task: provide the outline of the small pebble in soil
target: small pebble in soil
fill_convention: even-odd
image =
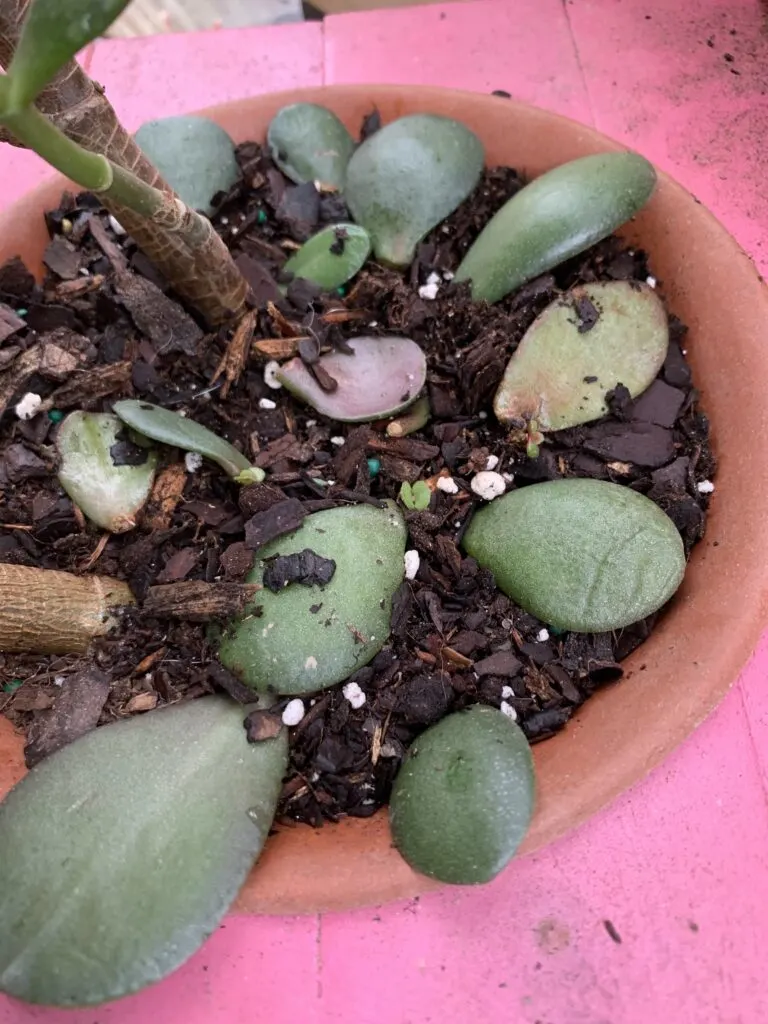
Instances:
[[[191,474],[197,473],[202,468],[203,462],[203,457],[199,453],[193,452],[187,452],[185,456],[185,467],[187,472]]]
[[[48,418],[52,423],[56,424],[62,421],[64,417],[63,411],[56,409],[51,409],[48,413]]]
[[[267,386],[275,390],[282,388],[281,382],[277,379],[276,374],[280,368],[280,364],[275,360],[270,360],[264,367],[263,377]]]
[[[330,443],[335,446],[339,447],[343,446],[345,442],[345,438],[342,436],[334,436],[330,438]]]
[[[646,279],[646,284],[651,288],[656,288],[657,280],[654,276],[650,275]]]
[[[441,491],[448,494],[458,494],[459,488],[454,479],[449,476],[443,476],[438,478],[436,486]]]
[[[546,628],[542,628],[537,634],[536,640],[540,642],[547,642],[550,638],[550,633]]]
[[[304,702],[300,698],[296,698],[289,701],[282,713],[282,720],[283,724],[290,727],[298,725],[303,719],[305,712]]]
[[[506,488],[506,483],[501,474],[491,471],[481,471],[474,476],[471,482],[471,488],[474,493],[484,500],[491,501],[505,492]]]
[[[509,718],[514,721],[516,721],[518,716],[515,708],[506,701],[502,700],[500,704],[500,711]]]
[[[499,457],[495,455],[489,455],[486,462],[486,471],[491,471],[495,470],[498,466],[499,462]]]
[[[18,419],[25,421],[33,419],[39,410],[42,403],[42,399],[40,395],[32,392],[27,392],[15,406],[15,413]]]
[[[710,480],[704,480],[697,483],[697,491],[701,494],[710,494],[714,492],[715,486]]]
[[[270,399],[264,398],[260,399],[258,404],[260,409],[267,410],[274,410],[276,407],[276,402]]]
[[[431,301],[436,299],[441,283],[441,277],[433,271],[429,276],[426,283],[417,289],[420,298]]]
[[[404,556],[405,574],[405,578],[409,580],[414,580],[419,570],[420,562],[420,558],[419,553],[416,549],[406,550]]]
[[[356,682],[351,682],[344,685],[342,691],[345,698],[350,704],[356,710],[362,707],[366,702],[366,696],[360,687]]]
[[[376,477],[379,473],[381,469],[381,461],[376,458],[368,458],[367,462],[369,473],[372,478]]]

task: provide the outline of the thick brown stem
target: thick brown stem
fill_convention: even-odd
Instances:
[[[112,608],[136,603],[126,583],[106,577],[98,576],[75,577],[69,573],[15,565],[0,564],[0,651],[51,654],[85,654],[93,638],[107,633],[116,623]]]
[[[149,220],[104,196],[104,204],[171,284],[180,296],[199,311],[210,325],[219,325],[243,313],[248,287],[225,246],[208,220],[184,206],[120,123],[104,92],[73,60],[65,66],[41,95],[36,104],[62,132],[85,149],[103,154],[113,163],[125,168],[144,181],[166,193],[170,201],[162,216]],[[7,68],[12,57],[29,0],[0,0],[0,65]]]

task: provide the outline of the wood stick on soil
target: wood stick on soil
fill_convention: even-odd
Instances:
[[[130,171],[137,177],[164,193],[167,201],[161,211],[149,218],[141,216],[107,197],[102,197],[104,204],[181,296],[199,311],[210,324],[216,325],[241,315],[249,287],[209,220],[186,207],[164,180],[119,121],[101,86],[91,80],[75,61],[69,61],[39,97],[36,106],[61,131],[84,149],[104,155],[114,164]],[[18,41],[21,28],[30,0],[0,0],[0,66],[7,69]],[[0,143],[13,141],[7,133],[0,129]]]
[[[85,654],[93,638],[107,633],[116,623],[113,608],[135,604],[134,598],[127,584],[111,578],[99,576],[77,577],[65,572],[24,566],[0,564],[0,651],[48,654]]]

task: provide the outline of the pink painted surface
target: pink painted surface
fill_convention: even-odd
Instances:
[[[487,889],[446,891],[382,909],[304,919],[232,918],[179,973],[148,992],[103,1009],[65,1013],[25,1007],[0,997],[0,1024],[178,1024],[438,1024],[464,1024],[471,1019],[499,1024],[747,1024],[768,1022],[768,998],[763,953],[768,937],[768,633],[731,693],[705,725],[647,780],[573,835],[536,856],[521,860]],[[498,88],[588,122],[636,147],[678,177],[724,221],[765,271],[768,210],[763,170],[768,132],[768,36],[757,0],[718,0],[684,5],[662,0],[540,0],[479,0],[475,3],[334,17],[318,25],[98,44],[90,65],[132,127],[143,119],[246,94],[321,81],[406,81],[488,91]],[[30,161],[2,152],[2,174],[7,200],[32,185]],[[138,79],[142,65],[162,69],[163,87]],[[604,922],[610,921],[621,941],[611,938]]]

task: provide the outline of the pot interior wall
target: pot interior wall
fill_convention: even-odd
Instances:
[[[662,173],[654,198],[624,233],[647,251],[669,308],[689,325],[688,350],[704,408],[711,420],[719,468],[706,538],[695,550],[682,588],[655,634],[626,663],[625,680],[590,699],[561,734],[534,747],[538,784],[538,810],[523,850],[533,851],[580,824],[651,770],[702,721],[729,688],[756,643],[768,609],[768,518],[761,513],[768,493],[768,459],[756,465],[743,439],[768,436],[768,346],[768,293],[747,256],[717,222],[690,194]],[[288,102],[311,100],[332,107],[355,135],[364,116],[376,105],[385,121],[420,110],[458,118],[483,139],[489,164],[508,164],[532,176],[580,155],[623,148],[581,124],[508,100],[434,89],[358,86],[270,95],[223,106],[209,112],[239,141],[262,137],[273,113]],[[316,832],[302,826],[275,835],[241,894],[237,908],[245,911],[294,913],[375,903],[424,891],[433,883],[414,874],[392,849],[384,812],[369,820],[349,820]],[[36,190],[0,217],[0,262],[18,253],[40,273],[40,258],[47,239],[41,211],[56,204],[62,185],[60,178]],[[21,741],[4,720],[0,722],[0,796],[22,775]]]

